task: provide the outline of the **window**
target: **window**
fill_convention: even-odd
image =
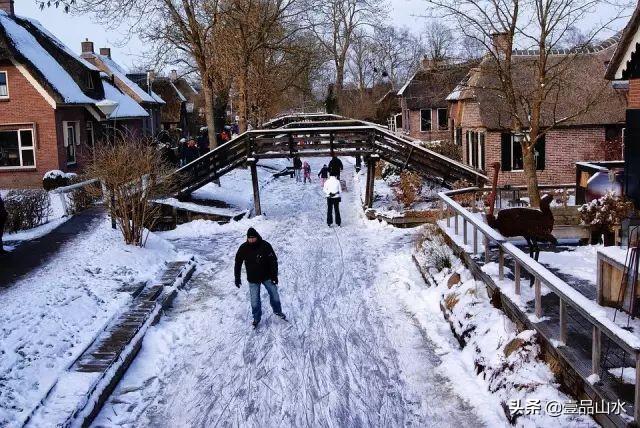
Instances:
[[[8,76],[6,71],[0,71],[0,99],[5,98],[9,98],[8,83]]]
[[[86,124],[86,128],[87,144],[93,147],[95,143],[95,141],[94,126],[93,121],[87,121]]]
[[[513,134],[509,133],[502,133],[501,138],[501,166],[503,171],[522,171],[524,168],[524,163],[521,143],[514,141]],[[539,137],[534,149],[534,157],[536,164],[536,170],[545,170],[546,141],[545,134]]]
[[[76,155],[76,147],[79,143],[78,122],[68,121],[63,122],[63,127],[64,145],[66,149],[67,157],[67,164],[73,164],[77,162]]]
[[[94,89],[93,79],[92,76],[91,72],[87,72],[87,85],[88,89]]]
[[[33,129],[19,129],[17,130],[0,130],[0,168],[13,167],[35,167],[35,161]]]
[[[423,109],[425,110],[420,110],[420,131],[423,132],[427,132],[432,130],[431,118],[431,114],[432,110],[430,109]]]
[[[437,109],[438,129],[440,130],[444,130],[448,129],[448,112],[446,108],[439,108]]]
[[[459,127],[454,129],[454,140],[456,145],[461,146],[462,146],[462,128]]]
[[[467,163],[471,166],[483,170],[485,169],[485,136],[484,132],[474,131],[467,131],[466,137],[467,153]]]

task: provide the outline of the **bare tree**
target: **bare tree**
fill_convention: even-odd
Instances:
[[[373,36],[375,48],[375,63],[380,72],[382,77],[388,78],[394,88],[403,84],[417,68],[424,53],[424,46],[421,40],[410,32],[408,28],[384,27],[378,26],[374,31]]]
[[[425,44],[425,55],[431,60],[435,62],[444,62],[450,59],[455,55],[456,45],[456,39],[452,30],[445,24],[439,21],[431,21],[426,27],[424,32]]]
[[[309,0],[307,8],[307,19],[320,45],[330,57],[333,64],[335,75],[335,89],[338,100],[344,87],[346,67],[348,54],[356,34],[356,30],[363,27],[369,27],[374,25],[384,18],[383,0],[331,0],[321,1]]]
[[[526,183],[532,206],[539,206],[540,199],[536,169],[535,148],[546,132],[587,112],[597,103],[606,85],[604,79],[596,80],[588,94],[582,94],[585,99],[572,108],[564,107],[561,117],[557,113],[567,91],[570,74],[577,58],[581,55],[578,49],[568,54],[556,51],[576,23],[584,23],[586,17],[592,18],[605,3],[598,0],[488,0],[427,0],[442,18],[452,20],[466,39],[483,46],[486,54],[481,66],[485,72],[493,76],[493,85],[483,85],[474,89],[494,92],[497,101],[506,106],[510,123],[504,124],[523,137],[521,142]],[[587,44],[607,28],[610,23],[620,18],[623,9],[612,11],[608,2],[611,14],[608,19],[592,27],[588,32]],[[528,50],[529,61],[514,60],[513,52],[516,47]],[[527,74],[526,84],[522,84],[522,74]]]

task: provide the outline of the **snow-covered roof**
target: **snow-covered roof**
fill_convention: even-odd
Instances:
[[[102,80],[105,92],[105,99],[117,102],[119,104],[114,111],[109,115],[108,119],[119,119],[139,117],[147,117],[149,116],[146,110],[139,105],[136,101],[118,89],[107,81]]]
[[[398,96],[402,96],[404,92],[408,86],[414,78],[417,72],[410,77],[397,93]]]
[[[175,85],[173,82],[170,82],[170,85],[175,89],[176,93],[181,101],[186,103],[187,99],[182,93]]]
[[[127,77],[126,72],[123,68],[109,57],[104,55],[94,54],[109,70],[115,77],[128,87],[140,98],[141,102],[160,103],[165,104],[164,100],[154,92],[148,93],[137,84]]]
[[[17,51],[39,71],[41,75],[45,77],[57,93],[61,96],[65,103],[91,104],[96,101],[84,94],[78,85],[65,69],[60,64],[36,39],[29,31],[19,24],[11,17],[7,13],[0,11],[0,25],[4,30],[9,41]]]

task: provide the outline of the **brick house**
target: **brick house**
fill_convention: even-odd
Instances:
[[[202,101],[199,93],[184,77],[179,77],[176,70],[171,70],[168,76],[159,76],[152,80],[153,92],[158,94],[165,102],[160,114],[160,127],[165,130],[175,132],[181,136],[196,135],[200,127],[204,125],[204,117],[198,114],[202,105]],[[126,76],[145,90],[147,90],[148,79],[146,73],[131,73]]]
[[[143,120],[143,135],[148,136],[152,136],[157,134],[161,128],[160,122],[161,116],[161,110],[165,103],[159,95],[152,91],[148,90],[148,85],[145,85],[145,89],[127,77],[126,72],[121,66],[111,58],[111,48],[100,48],[98,55],[94,51],[94,44],[88,39],[81,43],[81,57],[109,76],[119,90],[123,92],[140,104],[147,112],[149,116]],[[145,73],[145,78],[148,80],[150,76]]]
[[[12,2],[0,2],[0,85],[0,188],[40,187],[45,172],[56,169],[78,172],[89,157],[91,146],[109,131],[115,128],[138,132],[142,129],[142,120],[148,115],[136,102],[120,91],[91,64],[79,57],[34,20],[14,16]]]
[[[397,93],[399,98],[402,115],[401,123],[403,132],[415,139],[426,141],[446,140],[453,141],[454,135],[447,97],[468,72],[474,63],[448,64],[434,62],[425,58],[422,62],[420,69],[413,75]]]
[[[570,61],[570,68],[563,76],[562,86],[548,100],[543,106],[543,126],[547,126],[561,118],[571,118],[548,130],[535,146],[535,153],[540,184],[552,184],[571,183],[575,181],[575,162],[582,161],[615,160],[621,157],[621,138],[625,114],[625,98],[604,80],[605,65],[610,58],[616,46],[617,38],[612,38],[578,53],[566,50],[560,51],[550,57],[559,63],[568,55],[573,55]],[[478,66],[471,69],[447,98],[451,103],[451,113],[458,143],[462,144],[464,163],[486,171],[493,162],[501,162],[502,172],[499,177],[499,184],[526,185],[523,167],[522,150],[512,131],[512,120],[503,97],[495,88],[500,87],[492,66],[493,56],[487,55]],[[529,51],[514,51],[512,59],[513,74],[516,85],[524,94],[534,80],[533,72],[537,55]],[[581,114],[577,115],[593,98],[593,91],[599,91],[598,100]],[[495,41],[494,46],[500,46],[500,41]]]

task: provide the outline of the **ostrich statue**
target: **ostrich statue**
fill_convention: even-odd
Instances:
[[[486,217],[488,225],[497,230],[505,237],[509,237],[522,236],[527,242],[529,249],[529,255],[537,261],[539,256],[540,249],[537,242],[550,242],[554,245],[557,245],[557,240],[552,234],[554,222],[554,218],[550,208],[550,204],[553,198],[546,193],[541,200],[540,209],[518,207],[503,209],[499,211],[497,217],[494,214],[496,198],[498,175],[500,171],[500,163],[498,161],[492,165],[495,171],[494,174],[491,193],[488,200],[489,204],[489,211]]]

